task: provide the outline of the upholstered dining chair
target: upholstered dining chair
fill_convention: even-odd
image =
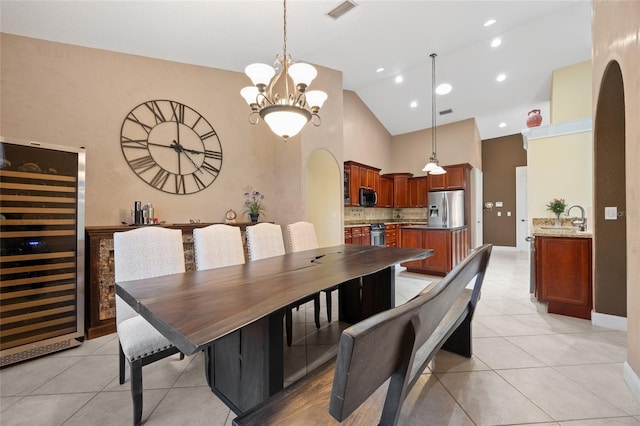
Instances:
[[[283,241],[281,226],[276,224],[266,223],[261,223],[251,226],[247,226],[246,231],[249,259],[251,261],[253,261],[285,254],[285,247]]]
[[[171,274],[185,272],[185,266],[182,235],[182,231],[158,227],[146,227],[124,232],[114,232],[114,262],[116,282],[150,278]],[[125,380],[125,361],[129,364],[133,410],[133,423],[138,426],[141,422],[143,402],[142,367],[180,351],[156,329],[136,312],[116,294],[116,324],[119,343],[119,383],[123,384]]]
[[[240,231],[239,227],[221,224],[215,224],[201,228],[195,228],[193,231],[196,269],[201,270],[241,264],[245,264],[244,250]]]
[[[308,250],[318,248],[318,244],[314,224],[304,221],[300,221],[295,223],[287,225],[287,232],[290,250],[293,252]],[[332,301],[331,292],[338,289],[338,285],[325,290],[324,290],[326,297],[326,305],[328,322],[332,322]]]
[[[260,223],[256,225],[246,227],[247,242],[249,254],[249,260],[253,261],[285,254],[285,249],[283,241],[282,230],[280,225],[267,223]],[[292,310],[309,301],[313,300],[314,304],[314,316],[316,327],[320,329],[319,311],[320,313],[320,304],[319,293],[310,296],[297,301],[290,305],[285,310],[285,322],[287,345],[291,347],[292,341]]]

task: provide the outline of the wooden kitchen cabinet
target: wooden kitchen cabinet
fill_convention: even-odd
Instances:
[[[359,206],[359,188],[368,188],[376,191],[380,191],[380,177],[379,173],[380,169],[351,161],[344,162],[344,200],[345,206]]]
[[[447,173],[440,175],[428,175],[428,191],[454,190],[457,189],[467,189],[469,185],[471,165],[466,163],[447,166],[443,166]]]
[[[426,259],[401,263],[401,266],[406,267],[408,271],[443,276],[449,272],[466,256],[468,249],[468,227],[458,228],[453,230],[445,229],[435,229],[406,227],[401,229],[400,235],[401,247],[406,248],[422,248],[435,250],[433,256]]]
[[[409,179],[409,207],[415,207],[419,208],[423,207],[427,207],[428,203],[428,179],[427,175],[422,177],[413,177]]]
[[[541,302],[547,302],[548,313],[553,313],[591,320],[592,300],[592,238],[548,237],[536,236],[534,242],[535,296]]]
[[[345,228],[345,244],[371,245],[371,241],[370,226],[356,226],[354,227]],[[348,234],[351,234],[349,239]]]
[[[378,202],[377,207],[381,207],[392,208],[394,205],[394,182],[393,178],[386,176],[380,176],[380,190],[378,193]]]
[[[409,207],[409,179],[413,175],[410,173],[394,173],[390,174],[386,174],[381,177],[385,178],[389,178],[393,179],[393,207],[400,208]]]
[[[393,224],[389,225],[389,224],[385,226],[385,245],[388,247],[397,247],[398,245],[398,225]]]

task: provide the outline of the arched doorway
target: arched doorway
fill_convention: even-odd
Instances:
[[[306,214],[307,220],[313,223],[315,227],[319,246],[328,246],[342,244],[343,240],[342,229],[342,210],[343,198],[341,193],[342,189],[342,181],[338,164],[334,156],[328,151],[324,149],[316,149],[310,155],[305,172],[306,200]]]
[[[607,65],[600,87],[594,125],[594,218],[595,222],[594,247],[594,309],[596,313],[626,318],[627,314],[626,291],[627,272],[626,263],[626,201],[625,190],[626,184],[625,173],[625,112],[623,79],[620,67],[616,60]],[[616,219],[606,219],[605,207],[617,207]]]

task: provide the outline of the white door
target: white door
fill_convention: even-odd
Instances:
[[[518,251],[530,251],[530,243],[525,240],[529,233],[530,228],[528,218],[528,198],[527,175],[527,166],[522,166],[520,167],[516,167],[516,247]]]

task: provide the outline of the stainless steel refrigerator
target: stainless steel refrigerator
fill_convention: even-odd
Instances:
[[[428,205],[429,209],[428,216],[428,226],[435,228],[453,228],[460,227],[465,225],[464,214],[465,210],[464,205],[464,190],[454,190],[452,191],[440,191],[428,193]]]

